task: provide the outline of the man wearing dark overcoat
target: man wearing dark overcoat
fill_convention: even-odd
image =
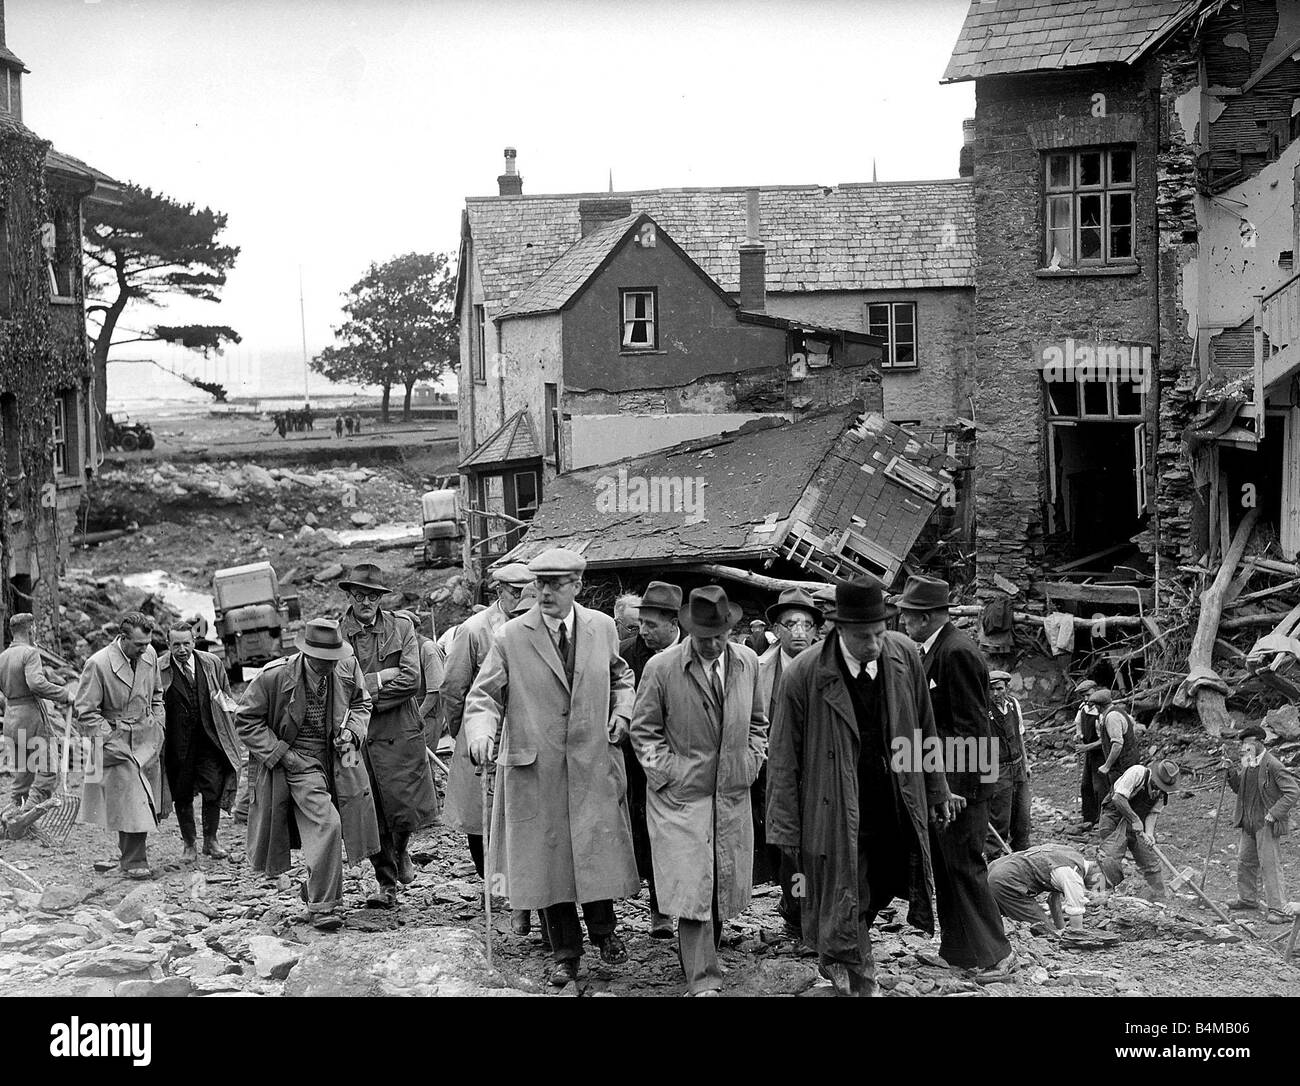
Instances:
[[[988,835],[989,801],[997,781],[996,742],[991,729],[988,667],[974,642],[949,621],[949,583],[935,577],[909,577],[898,604],[907,634],[920,646],[949,788],[966,803],[949,825],[934,827],[936,895],[942,937],[940,955],[953,968],[971,970],[981,983],[1005,979],[1016,967],[1016,957],[1006,937],[997,905],[988,884],[984,850]]]
[[[931,848],[928,828],[932,820],[947,821],[954,811],[944,776],[923,753],[936,736],[923,668],[913,644],[885,627],[891,615],[878,584],[862,581],[836,587],[836,630],[815,651],[802,654],[786,671],[770,735],[767,792],[767,839],[789,854],[803,892],[801,916],[803,942],[817,951],[821,970],[839,996],[865,996],[877,994],[870,931],[875,916],[897,896],[909,900],[908,923],[933,933]]]
[[[678,614],[682,603],[682,593],[680,587],[652,580],[640,600],[638,633],[620,643],[620,654],[632,669],[635,685],[638,689],[645,666],[653,656],[679,643],[681,633]],[[656,890],[646,812],[646,775],[628,738],[623,745],[628,783],[628,801],[638,873],[648,883],[652,938],[670,939],[673,934],[671,918],[660,911]]]
[[[666,914],[677,917],[679,957],[691,996],[716,994],[723,982],[717,955],[724,920],[740,914],[749,904],[752,889],[753,831],[750,790],[765,759],[767,722],[758,681],[757,656],[747,647],[727,640],[743,609],[729,601],[723,588],[711,586],[693,590],[678,619],[690,638],[654,656],[645,666],[631,724],[632,741],[648,782],[647,817],[660,904]]]
[[[301,847],[308,873],[302,892],[307,905],[307,919],[320,930],[332,931],[342,926],[343,847],[354,866],[379,849],[379,833],[369,780],[360,750],[366,738],[371,702],[364,676],[336,621],[320,619],[309,621],[297,639],[297,654],[268,663],[248,686],[236,716],[236,726],[249,752],[251,773],[248,856],[252,870],[274,876],[290,869],[292,847]]]
[[[191,863],[197,861],[196,830],[193,805],[196,792],[202,799],[203,854],[217,860],[229,855],[218,841],[221,807],[229,811],[234,798],[241,756],[231,711],[233,705],[226,670],[215,656],[195,648],[193,626],[181,621],[169,630],[169,650],[160,660],[166,728],[164,765],[183,842],[182,862]]]
[[[409,885],[417,877],[407,849],[411,834],[437,822],[438,804],[417,703],[421,680],[421,666],[418,641],[413,623],[379,607],[383,596],[390,592],[380,569],[371,563],[358,564],[339,585],[352,601],[340,621],[340,632],[352,647],[373,703],[363,751],[380,829],[380,848],[371,858],[379,888],[366,901],[371,908],[395,908],[398,884]]]

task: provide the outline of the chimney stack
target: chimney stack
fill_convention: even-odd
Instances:
[[[625,198],[591,198],[579,200],[578,207],[580,236],[584,238],[604,224],[628,217],[632,214],[631,201]]]
[[[959,155],[959,169],[958,173],[960,177],[973,177],[973,150],[975,139],[975,118],[967,118],[962,121],[963,143]]]
[[[760,312],[765,312],[765,247],[762,242],[759,206],[759,189],[752,188],[746,191],[746,242],[739,247],[739,302],[742,309]]]
[[[504,149],[505,163],[505,172],[498,177],[499,195],[504,196],[515,196],[522,195],[522,178],[516,171],[516,150],[512,146]]]

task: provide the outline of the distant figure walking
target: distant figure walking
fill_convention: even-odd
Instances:
[[[345,418],[345,423],[348,435],[353,434],[354,426],[355,425],[353,416],[349,415]]]
[[[355,425],[355,431],[358,435],[361,431],[362,425],[362,418],[359,414],[355,416],[354,427]]]
[[[343,436],[344,424],[343,419],[341,415],[336,415],[334,422],[334,429],[336,434],[336,438],[340,438]]]

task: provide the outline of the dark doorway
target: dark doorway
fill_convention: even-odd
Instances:
[[[1253,503],[1260,510],[1259,523],[1271,525],[1276,530],[1280,527],[1283,484],[1283,459],[1285,440],[1284,419],[1270,417],[1263,440],[1256,449],[1220,445],[1219,460],[1222,485],[1227,496],[1230,534],[1235,532],[1239,522]]]
[[[1146,514],[1145,425],[1130,422],[1088,421],[1049,423],[1050,464],[1055,528],[1065,532],[1071,550],[1079,556],[1129,541],[1142,527]]]

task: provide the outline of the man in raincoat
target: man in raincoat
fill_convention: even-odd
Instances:
[[[750,904],[754,835],[750,791],[766,756],[767,720],[758,677],[758,657],[746,646],[728,642],[729,633],[743,613],[718,586],[695,589],[677,617],[689,638],[653,656],[644,667],[631,725],[632,743],[647,780],[646,812],[659,908],[665,915],[677,917],[679,954],[689,995],[716,994],[722,985],[717,950],[725,919],[738,915]]]

